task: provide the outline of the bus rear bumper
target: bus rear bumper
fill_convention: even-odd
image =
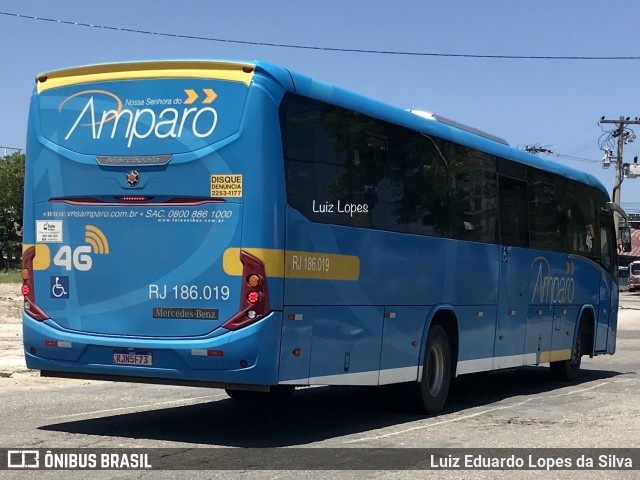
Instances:
[[[178,386],[214,388],[269,392],[272,386],[264,385],[247,384],[213,381],[188,380],[172,378],[162,378],[133,376],[115,375],[74,372],[45,370],[41,370],[41,377],[49,377],[71,379],[107,381],[120,382]]]
[[[278,383],[278,369],[282,312],[273,312],[259,322],[236,331],[213,332],[209,336],[196,338],[139,338],[96,335],[60,330],[49,321],[39,322],[23,313],[23,333],[26,364],[28,368],[43,371],[45,376],[64,376],[72,378],[89,378],[109,380],[136,381],[144,384],[146,379],[158,379],[145,383],[188,384],[193,385],[202,382],[204,386],[228,388],[228,385],[274,385]],[[115,356],[128,353],[145,358],[151,365],[128,365],[116,364]]]

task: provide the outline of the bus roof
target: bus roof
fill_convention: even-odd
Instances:
[[[37,75],[37,92],[48,89],[71,84],[113,79],[158,78],[171,76],[207,78],[215,70],[218,79],[222,70],[229,80],[247,82],[251,81],[254,71],[266,74],[288,91],[355,111],[389,122],[464,145],[478,150],[552,173],[598,188],[608,196],[608,192],[602,183],[593,175],[514,148],[471,129],[465,128],[452,121],[439,121],[436,117],[430,119],[398,107],[392,106],[272,64],[259,61],[249,62],[239,61],[178,60],[174,61],[153,61],[101,64],[63,69]]]

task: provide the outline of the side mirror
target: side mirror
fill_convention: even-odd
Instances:
[[[625,252],[630,252],[631,250],[631,231],[630,227],[626,226],[624,226],[619,228],[622,245],[622,250]]]

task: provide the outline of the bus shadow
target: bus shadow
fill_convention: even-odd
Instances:
[[[485,406],[512,397],[534,395],[550,392],[568,387],[573,387],[592,382],[612,378],[624,373],[614,371],[582,369],[579,378],[571,382],[558,381],[552,378],[548,367],[533,367],[522,367],[515,370],[500,372],[488,372],[462,376],[457,378],[452,385],[447,406],[446,413],[451,413],[471,408]]]
[[[226,399],[204,403],[66,422],[42,426],[40,430],[79,434],[234,447],[257,448],[296,446],[413,422],[424,418],[409,405],[407,389],[399,385],[378,388],[356,387],[339,389],[326,387],[299,389],[288,403],[281,404],[242,402]],[[612,371],[584,370],[579,379],[569,384],[551,380],[548,368],[526,367],[515,372],[499,374],[477,374],[460,377],[454,381],[444,414],[457,413],[471,408],[489,405],[509,397],[535,395],[563,388],[613,377],[622,373]]]

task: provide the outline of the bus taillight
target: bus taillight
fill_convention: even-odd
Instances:
[[[33,278],[33,261],[36,251],[34,246],[27,248],[23,254],[22,263],[23,268],[21,274],[23,280],[23,284],[21,288],[21,292],[24,297],[24,308],[27,314],[36,320],[41,321],[45,320],[49,317],[35,304],[35,294]]]
[[[256,304],[259,300],[259,295],[257,292],[253,291],[247,295],[247,299],[249,303],[254,304]]]
[[[243,265],[242,280],[242,290],[240,298],[240,307],[238,313],[221,326],[231,330],[237,330],[255,322],[261,319],[270,313],[270,306],[264,263],[256,257],[242,250],[240,251],[240,259]]]

